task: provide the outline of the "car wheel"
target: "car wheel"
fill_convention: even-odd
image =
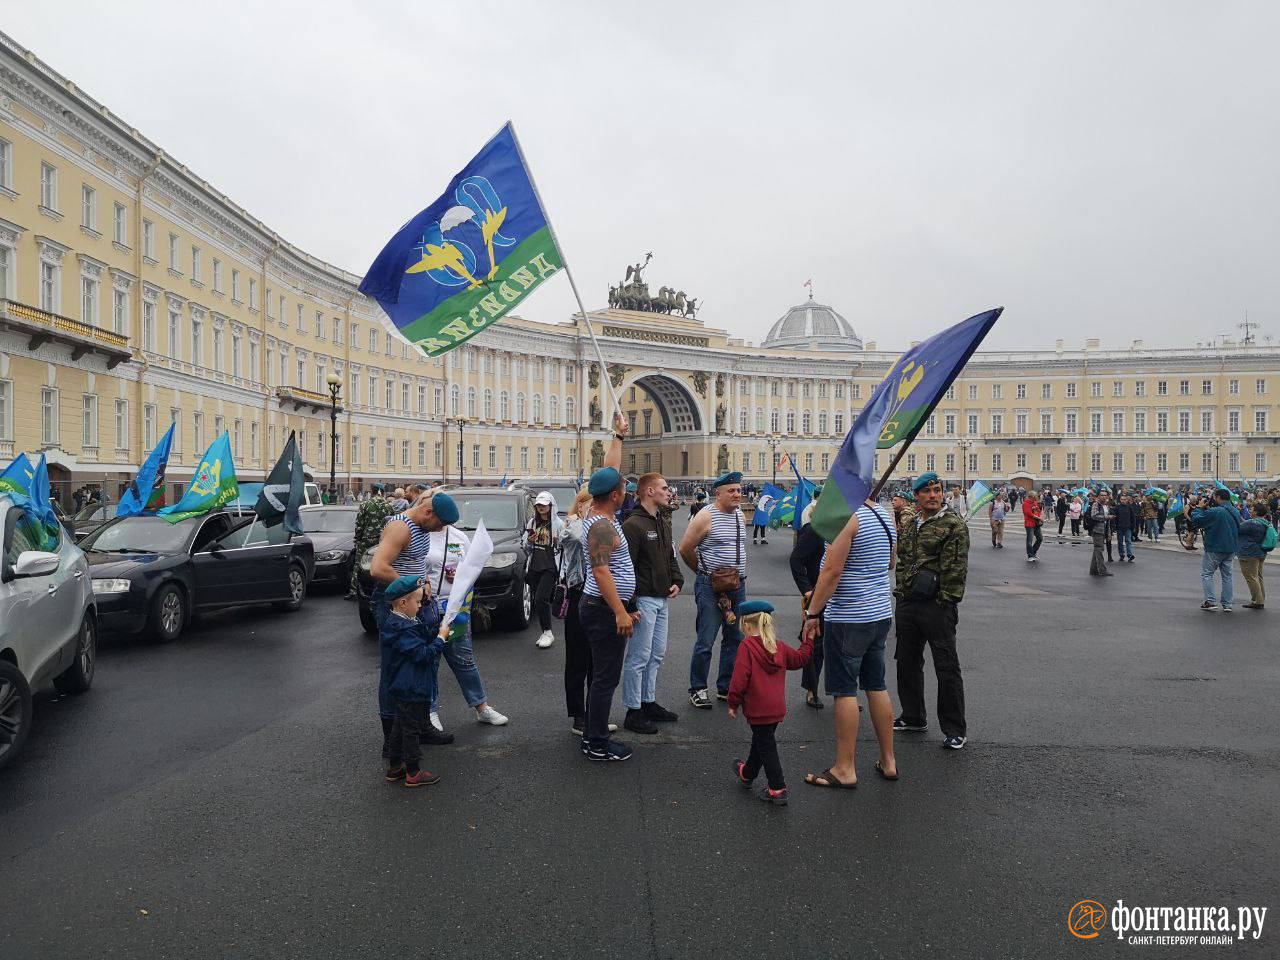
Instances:
[[[29,732],[33,711],[31,692],[23,674],[15,665],[0,659],[0,769],[21,751]]]
[[[511,604],[503,616],[503,623],[506,628],[512,630],[522,630],[527,628],[532,616],[532,592],[529,584],[522,579],[520,583],[521,587],[521,598],[519,602]]]
[[[366,634],[375,635],[379,632],[376,619],[372,610],[367,607],[363,602],[358,602],[360,624]]]
[[[61,674],[54,678],[55,688],[62,694],[76,694],[85,692],[90,688],[95,670],[97,634],[96,624],[92,613],[86,613],[77,638],[75,657],[72,664]]]
[[[169,643],[176,639],[181,633],[188,619],[187,600],[180,586],[170,583],[161,586],[152,602],[148,625],[148,632],[152,640],[159,643]]]
[[[290,599],[277,603],[277,607],[286,611],[295,612],[301,608],[305,599],[307,588],[307,581],[305,570],[299,565],[291,562],[288,573],[288,587]]]

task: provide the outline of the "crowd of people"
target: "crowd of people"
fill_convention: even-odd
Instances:
[[[667,653],[671,601],[687,588],[684,569],[690,570],[696,614],[688,684],[689,705],[705,711],[726,702],[730,718],[741,712],[752,729],[749,750],[732,764],[736,783],[756,790],[762,800],[783,805],[790,799],[777,748],[777,729],[786,716],[785,676],[800,670],[805,705],[824,710],[823,692],[834,701],[835,757],[822,771],[805,774],[804,782],[820,788],[854,789],[858,782],[856,755],[862,691],[879,748],[873,770],[886,781],[899,778],[893,737],[929,729],[924,687],[925,649],[931,653],[937,684],[936,715],[945,749],[963,750],[968,736],[956,630],[968,573],[969,511],[962,491],[950,490],[930,471],[893,495],[891,510],[871,500],[860,506],[829,545],[813,529],[809,504],[794,540],[789,564],[803,610],[803,626],[794,646],[777,636],[770,602],[749,598],[742,474],[731,471],[692,493],[689,524],[677,544],[671,526],[677,490],[657,472],[627,482],[619,470],[627,422],[620,417],[602,467],[593,472],[561,520],[552,494],[540,491],[523,537],[541,649],[553,645],[555,619],[563,621],[565,710],[582,754],[593,762],[623,762],[634,755],[609,718],[620,687],[625,730],[649,737],[680,717],[657,700],[658,675]],[[381,643],[379,702],[387,780],[417,787],[439,779],[421,767],[421,745],[452,742],[440,719],[438,663],[443,657],[479,722],[502,725],[508,720],[489,704],[471,643],[470,628],[447,630],[442,624],[455,571],[469,548],[468,536],[456,528],[457,506],[446,492],[408,486],[401,497],[382,496],[361,505],[357,535],[377,543],[371,568]],[[1058,542],[1092,540],[1090,574],[1111,577],[1110,564],[1135,562],[1134,542],[1159,540],[1171,518],[1184,540],[1193,531],[1204,543],[1204,609],[1232,610],[1232,559],[1237,560],[1251,593],[1250,610],[1264,607],[1263,563],[1277,536],[1272,520],[1280,490],[1231,492],[1221,485],[1205,498],[1192,491],[1114,489],[1025,491],[1015,487],[999,489],[988,507],[992,549],[1003,549],[1005,524],[1021,517],[1028,563],[1038,561],[1046,523],[1057,521]],[[887,688],[885,654],[889,632],[894,634],[898,716]]]
[[[1070,543],[1079,544],[1082,530],[1092,545],[1089,574],[1098,577],[1112,577],[1111,565],[1136,562],[1134,543],[1159,543],[1171,520],[1176,538],[1186,549],[1194,549],[1198,540],[1203,546],[1202,568],[1203,610],[1232,613],[1234,597],[1233,559],[1251,593],[1245,609],[1262,610],[1265,606],[1264,562],[1276,544],[1280,512],[1280,488],[1257,488],[1243,483],[1235,490],[1222,483],[1202,494],[1198,485],[1180,487],[1096,486],[1092,489],[1026,491],[1014,486],[1000,489],[987,507],[992,549],[1003,549],[1004,528],[1010,516],[1021,514],[1026,534],[1027,562],[1036,562],[1047,518],[1056,518],[1058,542],[1066,542],[1065,526],[1070,522]]]
[[[807,510],[792,550],[791,567],[805,612],[796,647],[778,639],[769,602],[749,599],[742,475],[730,470],[693,496],[690,521],[678,544],[672,532],[673,486],[657,472],[626,482],[619,469],[627,422],[620,417],[602,467],[593,472],[562,520],[550,493],[540,492],[522,539],[530,559],[527,573],[541,630],[536,645],[551,646],[553,619],[563,620],[565,710],[581,751],[591,762],[621,762],[634,756],[609,718],[620,687],[625,730],[645,737],[680,717],[657,700],[658,674],[667,653],[670,602],[687,588],[683,567],[690,571],[696,612],[688,685],[689,705],[703,711],[724,701],[732,718],[741,712],[752,729],[746,758],[733,761],[734,780],[748,788],[763,774],[758,797],[782,805],[790,799],[777,748],[777,728],[786,716],[785,674],[800,669],[807,706],[824,709],[819,683],[834,701],[835,757],[824,769],[803,778],[815,787],[852,789],[858,784],[855,757],[859,717],[858,692],[863,690],[880,747],[874,768],[884,780],[898,779],[894,732],[927,730],[923,672],[925,647],[931,649],[939,688],[937,710],[945,748],[962,749],[966,739],[963,684],[955,640],[957,606],[963,597],[969,544],[966,519],[946,502],[942,484],[933,473],[915,480],[909,515],[868,501],[855,512],[829,547],[813,531]],[[422,745],[451,743],[440,716],[439,660],[447,662],[478,722],[502,725],[508,720],[489,703],[466,624],[461,630],[442,623],[455,574],[471,543],[456,526],[458,507],[445,491],[407,487],[401,504],[383,495],[361,505],[356,536],[376,543],[371,568],[381,653],[378,703],[387,781],[415,788],[439,780],[422,766]],[[886,683],[885,651],[897,594],[897,678],[903,713],[895,718]]]

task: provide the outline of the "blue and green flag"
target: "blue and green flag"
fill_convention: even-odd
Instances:
[[[25,453],[19,452],[10,464],[0,475],[0,493],[17,494],[25,498],[34,474],[34,469]]]
[[[994,493],[984,484],[980,481],[974,481],[967,494],[969,516],[973,516],[984,506],[994,500]]]
[[[136,516],[148,510],[155,511],[164,506],[165,492],[165,475],[176,423],[171,423],[167,431],[142,465],[138,473],[127,487],[118,504],[116,517]]]
[[[810,520],[814,530],[830,543],[857,508],[863,504],[875,485],[875,450],[913,440],[922,425],[1004,310],[998,307],[972,317],[933,336],[904,353],[877,388],[857,418],[838,453]]]
[[[159,510],[157,514],[172,524],[207,513],[235,500],[238,496],[238,485],[228,433],[224,433],[211,444],[197,467],[192,480],[181,499],[175,504]]]
[[[0,476],[0,493],[7,494],[15,505],[25,510],[38,529],[32,532],[38,535],[42,547],[47,550],[56,550],[59,524],[51,502],[51,496],[46,457],[42,453],[36,465],[32,466],[25,454],[20,452]]]
[[[1185,513],[1185,506],[1184,501],[1180,493],[1175,495],[1169,504],[1168,515],[1171,518],[1175,518]]]
[[[377,301],[403,335],[431,357],[450,351],[505,315],[564,264],[517,144],[512,125],[508,122],[452,180],[443,194],[403,226],[380,252],[358,288]]]

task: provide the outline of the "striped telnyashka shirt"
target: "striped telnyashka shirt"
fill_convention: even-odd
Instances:
[[[636,588],[635,573],[627,543],[620,526],[614,518],[593,513],[583,521],[583,541],[587,546],[584,552],[585,578],[583,589],[584,595],[602,598],[601,592],[590,563],[589,531],[595,523],[606,521],[612,524],[616,532],[618,541],[610,556],[609,567],[621,602],[628,603],[634,596]]]
[[[864,505],[857,510],[859,526],[835,591],[825,606],[824,616],[827,621],[845,623],[867,623],[892,618],[892,579],[890,569],[891,547],[897,538],[895,522],[883,507],[872,508]]]

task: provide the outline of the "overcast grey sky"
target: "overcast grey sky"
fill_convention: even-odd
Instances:
[[[316,255],[361,274],[397,227],[438,195],[449,179],[508,117],[514,120],[588,307],[599,308],[628,263],[653,250],[648,279],[703,299],[702,320],[757,342],[812,278],[818,297],[841,311],[864,337],[890,349],[995,304],[1008,308],[987,347],[1051,346],[1054,337],[1171,345],[1235,334],[1244,310],[1280,339],[1280,72],[1274,64],[1280,5],[1274,2],[870,3],[648,2],[277,3],[6,2],[1,27],[285,237]],[[522,306],[524,316],[564,320],[574,307],[567,282],[559,277]]]

